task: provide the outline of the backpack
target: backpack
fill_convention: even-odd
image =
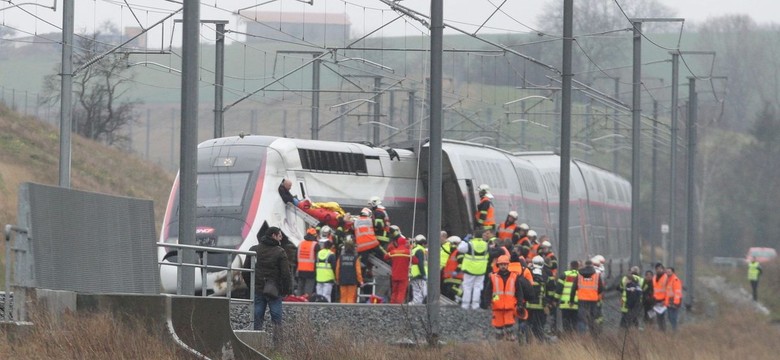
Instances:
[[[642,299],[643,293],[642,289],[638,281],[633,277],[630,277],[628,282],[625,286],[626,296],[626,305],[625,303],[627,309],[632,309],[639,305]]]

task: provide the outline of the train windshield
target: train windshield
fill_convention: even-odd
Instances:
[[[222,172],[220,173],[204,173],[198,174],[197,199],[199,207],[240,207],[246,191],[251,172],[244,172],[226,173]]]

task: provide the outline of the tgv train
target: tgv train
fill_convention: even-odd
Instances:
[[[305,233],[305,223],[291,207],[285,205],[277,191],[284,178],[293,181],[292,193],[300,199],[307,198],[314,202],[338,202],[345,211],[356,215],[372,196],[380,196],[393,222],[408,236],[426,232],[426,197],[428,152],[427,144],[418,149],[380,148],[370,144],[294,139],[265,136],[236,136],[205,141],[198,146],[197,244],[216,247],[245,250],[257,243],[256,234],[263,226],[279,226],[296,246]],[[512,153],[483,145],[457,141],[443,140],[442,227],[452,234],[464,235],[472,230],[478,196],[476,188],[483,183],[491,187],[497,222],[501,222],[510,210],[518,211],[521,222],[526,222],[541,235],[548,234],[554,245],[557,231],[559,198],[558,191],[560,157],[550,152]],[[608,268],[627,264],[629,253],[630,217],[630,185],[625,179],[604,170],[575,160],[571,162],[569,259],[584,259],[600,253],[610,260]],[[160,243],[178,242],[178,177],[173,186],[164,219]],[[214,271],[207,274],[207,291],[219,294],[225,293],[226,271]],[[176,292],[176,267],[162,265],[160,270],[164,292]],[[208,261],[212,265],[227,266],[227,256],[210,255]],[[159,246],[159,260],[171,259],[176,253]],[[200,276],[196,276],[195,289],[201,289]],[[243,259],[237,258],[232,266],[239,267]]]

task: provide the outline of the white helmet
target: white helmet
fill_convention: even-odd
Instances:
[[[515,218],[513,219],[518,219],[519,215],[518,215],[517,211],[510,211],[508,214],[508,216]]]
[[[518,227],[522,230],[528,231],[531,228],[525,223],[521,223]]]
[[[372,196],[367,204],[375,207],[379,206],[382,202],[380,198],[377,196]]]
[[[544,241],[541,243],[541,247],[549,247],[547,248],[551,247],[551,243],[548,241]]]
[[[371,216],[371,210],[367,208],[363,208],[360,213],[362,217],[363,216]]]
[[[541,256],[537,255],[533,257],[532,262],[534,265],[539,266],[543,266],[545,262],[544,263],[544,258]]]
[[[450,236],[447,240],[449,243],[458,244],[461,242],[461,238],[457,236]]]
[[[415,243],[426,242],[427,240],[425,236],[421,234],[417,234],[414,239]]]
[[[489,185],[485,184],[480,184],[478,188],[479,191],[483,191],[487,192],[491,190],[490,189]]]
[[[606,263],[606,260],[604,256],[600,255],[595,255],[594,258],[599,264],[603,264]]]
[[[527,235],[529,238],[533,238],[537,237],[537,233],[533,230],[528,230]]]
[[[325,225],[321,228],[320,233],[320,235],[324,237],[332,233],[332,230],[330,226],[326,225]]]

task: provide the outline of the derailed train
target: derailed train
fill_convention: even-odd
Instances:
[[[347,211],[356,215],[372,196],[379,196],[395,224],[408,236],[426,232],[426,197],[428,148],[425,144],[420,149],[380,148],[369,144],[296,139],[265,136],[237,136],[208,140],[198,145],[197,244],[233,249],[246,250],[257,242],[255,235],[262,226],[279,226],[295,245],[303,238],[305,224],[284,204],[277,190],[284,178],[293,181],[292,193],[299,198],[307,198],[315,202],[337,202]],[[513,210],[538,233],[550,235],[555,247],[558,225],[560,157],[551,152],[533,152],[511,153],[484,145],[444,139],[443,146],[442,192],[442,227],[453,234],[463,235],[471,231],[478,197],[477,185],[490,184],[497,222]],[[618,175],[574,159],[571,163],[570,202],[569,259],[585,259],[600,253],[608,259],[607,273],[620,271],[626,266],[630,252],[630,183]],[[175,244],[178,240],[178,176],[170,194],[159,242]],[[207,275],[207,291],[219,294],[228,291],[223,286],[227,271],[214,271]],[[176,267],[164,265],[160,267],[163,291],[176,292]],[[227,256],[210,255],[208,264],[227,266]],[[160,247],[159,260],[171,259],[175,252]],[[233,264],[237,268],[243,259],[237,258]],[[196,288],[200,289],[200,277],[196,276]]]

